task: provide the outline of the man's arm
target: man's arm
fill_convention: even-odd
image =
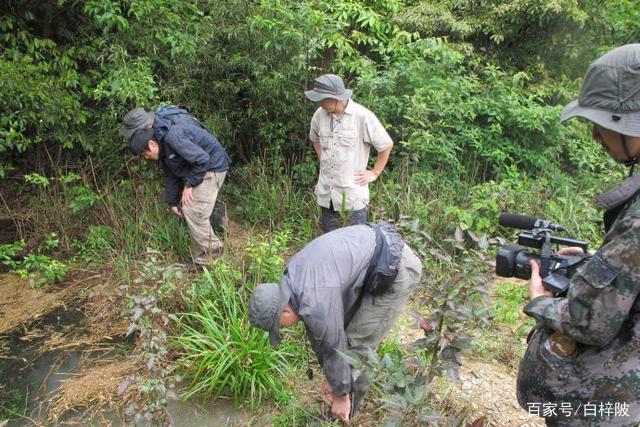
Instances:
[[[376,162],[372,170],[376,175],[376,177],[380,175],[384,169],[389,159],[393,147],[392,143],[388,148],[382,151],[378,152]]]
[[[300,314],[305,324],[310,342],[333,393],[336,396],[343,396],[351,391],[351,370],[349,365],[339,352],[344,352],[347,348],[347,341],[344,329],[343,307],[341,301],[340,288],[324,288],[323,303],[316,304],[312,307],[301,307]]]
[[[321,159],[321,147],[319,135],[319,116],[322,112],[322,108],[318,108],[315,112],[311,120],[309,132],[309,139],[311,142],[314,150],[319,160]]]
[[[378,153],[376,162],[372,170],[359,171],[355,173],[355,184],[360,185],[365,185],[376,180],[381,173],[384,169],[389,159],[393,147],[393,143],[389,147],[379,152]]]
[[[322,159],[321,158],[321,145],[319,141],[312,141],[312,145],[314,150],[316,153],[318,160]]]
[[[180,199],[182,188],[182,184],[180,180],[173,174],[169,168],[162,164],[162,168],[164,173],[165,197],[166,203],[171,207],[176,207]]]
[[[183,126],[175,125],[166,135],[164,141],[182,158],[191,165],[189,173],[184,179],[186,187],[195,187],[202,183],[204,176],[207,171],[207,164],[209,160],[209,155],[189,138],[188,133]]]

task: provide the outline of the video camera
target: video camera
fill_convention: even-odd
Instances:
[[[530,279],[531,275],[530,260],[536,260],[540,266],[540,273],[544,287],[558,296],[565,295],[569,287],[570,279],[577,267],[591,256],[587,255],[588,242],[574,239],[553,236],[551,232],[563,232],[565,228],[549,221],[521,215],[502,213],[499,216],[499,223],[504,226],[523,230],[518,235],[518,243],[507,244],[499,248],[496,258],[496,274],[501,277],[514,277],[526,280]],[[551,244],[580,247],[585,253],[580,255],[562,255],[552,252]],[[539,254],[527,251],[526,248],[540,249]]]

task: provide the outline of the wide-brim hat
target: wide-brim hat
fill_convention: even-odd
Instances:
[[[582,117],[604,128],[629,136],[640,137],[640,44],[629,44],[615,49],[602,56],[590,65],[584,78],[578,99],[568,104],[561,113],[561,121],[563,122],[574,117]]]
[[[351,98],[352,94],[352,90],[345,88],[343,81],[339,76],[332,74],[324,74],[315,79],[313,89],[304,92],[306,97],[313,102],[319,102],[325,99],[347,100]]]
[[[269,338],[271,346],[277,346],[280,342],[280,316],[291,296],[291,292],[288,285],[284,280],[279,283],[267,283],[257,285],[250,297],[249,302],[249,321],[254,326],[269,331]]]
[[[121,133],[126,139],[130,139],[137,130],[153,125],[155,121],[155,114],[152,112],[148,112],[142,108],[136,108],[129,111],[123,118],[122,122]]]

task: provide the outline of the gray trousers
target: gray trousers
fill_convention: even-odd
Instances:
[[[212,256],[215,252],[222,248],[222,242],[215,234],[210,223],[210,218],[221,186],[224,181],[226,175],[226,171],[221,172],[207,172],[201,184],[193,188],[192,195],[192,201],[189,207],[182,206],[182,212],[189,230],[190,236],[190,245],[193,259],[206,259]]]
[[[346,328],[346,333],[349,349],[364,357],[367,355],[369,349],[375,350],[392,327],[402,311],[413,289],[417,287],[422,274],[422,263],[409,246],[405,244],[403,249],[401,261],[397,276],[390,291],[377,296],[373,296],[369,294],[364,294],[360,304],[353,317]],[[368,375],[364,372],[355,382],[352,390],[354,397],[352,403],[355,412],[358,408],[361,400],[368,387]]]

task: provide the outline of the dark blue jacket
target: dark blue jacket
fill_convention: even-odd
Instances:
[[[153,126],[156,139],[159,143],[160,151],[159,156],[165,175],[165,200],[171,206],[177,205],[180,199],[181,191],[184,186],[195,187],[202,183],[205,173],[209,171],[221,172],[229,169],[230,160],[225,150],[214,136],[204,128],[188,123],[172,124],[168,121],[157,116]]]

